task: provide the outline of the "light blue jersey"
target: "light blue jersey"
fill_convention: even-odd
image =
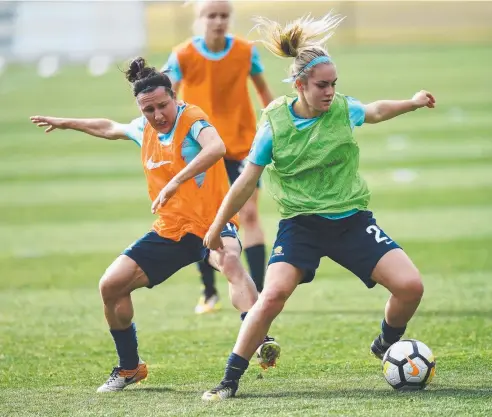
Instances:
[[[189,164],[198,154],[202,149],[201,145],[198,143],[197,139],[202,129],[211,126],[206,120],[197,120],[192,126],[182,144],[181,154],[186,163]],[[141,147],[143,140],[143,133],[147,120],[143,115],[128,124],[124,125],[125,135],[136,143]],[[181,104],[178,108],[176,120],[172,129],[169,133],[158,133],[158,138],[161,143],[168,145],[172,143],[177,123],[186,106]],[[201,173],[194,178],[199,187],[202,185],[205,177],[205,173]]]
[[[204,37],[200,36],[193,37],[192,42],[193,45],[202,56],[209,60],[217,61],[223,59],[230,51],[234,42],[234,37],[227,34],[225,38],[226,42],[224,50],[217,52],[209,51],[205,42]],[[174,84],[175,83],[181,81],[183,77],[181,71],[176,53],[174,51],[169,57],[167,62],[162,69],[162,71],[168,71],[168,75]],[[250,75],[254,75],[262,73],[264,70],[257,48],[253,46],[252,51]]]
[[[272,162],[273,154],[273,135],[271,127],[268,120],[258,129],[248,157],[248,161],[259,166],[266,166]],[[350,124],[352,129],[363,124],[365,119],[365,112],[363,104],[359,101],[346,95],[348,105]],[[289,107],[293,122],[297,129],[302,130],[308,128],[317,121],[319,117],[308,119],[300,117],[294,113],[293,105],[298,100],[296,98]],[[350,210],[352,211],[336,214],[319,214],[322,216],[331,219],[337,219],[347,217],[357,212],[357,210]]]

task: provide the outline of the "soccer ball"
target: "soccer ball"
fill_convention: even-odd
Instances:
[[[383,374],[386,380],[394,389],[401,390],[417,390],[424,389],[431,381],[435,375],[436,365],[435,357],[429,348],[423,343],[417,340],[410,339],[408,340],[401,340],[392,345],[385,354],[382,361]]]

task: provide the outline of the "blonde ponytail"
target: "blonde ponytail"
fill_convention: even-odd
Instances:
[[[256,23],[254,28],[262,35],[263,39],[259,40],[270,52],[279,57],[290,57],[295,58],[291,70],[291,75],[300,75],[304,68],[315,58],[329,55],[323,44],[333,35],[338,25],[346,18],[340,15],[335,15],[330,12],[320,19],[316,20],[310,15],[305,16],[287,24],[284,27],[277,22],[264,17],[257,17],[253,19]]]

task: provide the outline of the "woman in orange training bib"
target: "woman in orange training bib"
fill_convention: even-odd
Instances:
[[[113,369],[107,381],[99,387],[98,392],[120,391],[129,385],[147,377],[147,365],[139,358],[131,295],[134,290],[144,287],[150,288],[163,282],[183,267],[202,260],[223,273],[228,279],[232,304],[242,312],[242,319],[257,299],[258,294],[254,284],[240,262],[241,247],[236,228],[237,222],[234,216],[223,230],[224,244],[221,249],[209,251],[203,247],[202,240],[216,213],[229,187],[226,172],[222,158],[225,152],[225,147],[215,128],[209,123],[206,115],[199,107],[177,101],[169,78],[155,69],[147,66],[143,58],[136,58],[130,65],[126,75],[133,88],[133,93],[143,115],[128,124],[120,124],[108,119],[72,119],[38,116],[31,117],[32,122],[41,127],[47,127],[46,133],[56,129],[72,129],[109,140],[131,139],[141,147],[141,158],[152,203],[152,212],[158,216],[151,231],[135,242],[120,255],[106,271],[100,282],[100,291],[104,306],[105,315],[119,355],[119,365]],[[276,343],[269,337],[258,349],[260,366],[271,362],[268,346]]]
[[[181,90],[184,101],[199,106],[209,115],[211,122],[217,129],[226,146],[225,164],[231,185],[237,179],[244,166],[244,161],[250,150],[256,131],[256,116],[248,90],[248,78],[252,80],[264,106],[274,99],[263,76],[263,68],[257,51],[252,43],[227,33],[232,11],[231,1],[196,1],[194,31],[197,36],[175,48],[164,68],[168,71],[176,91]],[[259,292],[263,289],[265,265],[265,253],[264,236],[259,220],[257,204],[258,188],[240,212],[239,217],[244,233],[244,245],[251,275]],[[198,315],[219,309],[217,290],[215,286],[214,271],[207,264],[199,264],[204,291],[195,310]]]

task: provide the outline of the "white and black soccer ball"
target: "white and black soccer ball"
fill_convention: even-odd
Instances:
[[[397,342],[390,347],[385,354],[382,361],[383,374],[386,380],[394,389],[401,390],[417,390],[424,389],[431,381],[435,375],[436,367],[436,363],[435,358],[431,350],[423,343],[417,340],[409,339]]]

